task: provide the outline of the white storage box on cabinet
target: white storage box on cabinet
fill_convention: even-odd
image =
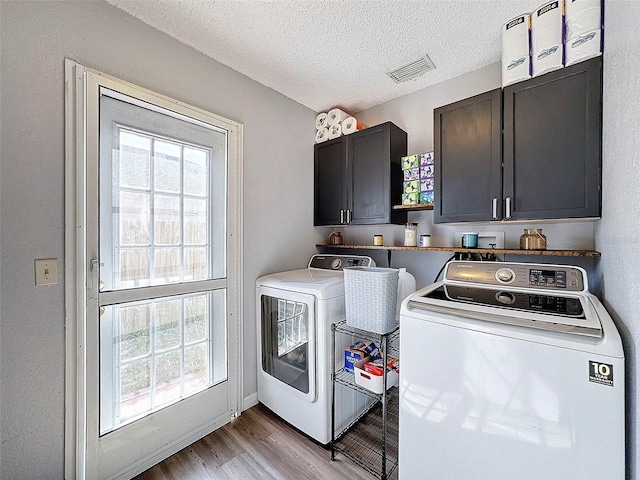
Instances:
[[[354,364],[354,375],[356,384],[377,394],[382,394],[384,390],[383,387],[383,376],[370,373],[365,370],[364,364],[371,361],[371,357],[367,357]],[[399,375],[397,371],[387,369],[387,390],[392,387],[398,385],[399,379]]]
[[[396,325],[396,307],[399,271],[395,269],[374,267],[353,267],[344,269],[346,322],[349,326],[381,334],[391,331]]]

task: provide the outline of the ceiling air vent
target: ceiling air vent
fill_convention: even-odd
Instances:
[[[404,82],[415,78],[427,72],[436,68],[434,64],[427,54],[412,62],[393,71],[387,73],[387,75],[397,83]]]

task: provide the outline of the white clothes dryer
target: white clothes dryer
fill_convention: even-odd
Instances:
[[[342,356],[336,355],[335,364],[331,357],[331,324],[345,319],[344,278],[342,269],[346,267],[373,267],[376,263],[368,256],[314,255],[308,264],[308,268],[271,274],[258,278],[256,283],[257,293],[256,298],[258,353],[258,400],[283,419],[321,444],[328,444],[331,439],[331,388],[332,372],[341,366]],[[336,430],[339,431],[371,403],[372,398],[337,384],[335,405]],[[336,352],[352,345],[354,338],[336,335]]]

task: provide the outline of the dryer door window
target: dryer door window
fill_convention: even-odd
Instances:
[[[280,297],[263,294],[261,298],[261,333],[262,368],[265,372],[301,392],[305,394],[310,393],[312,381],[314,346],[313,297],[299,296],[304,298],[290,298]]]

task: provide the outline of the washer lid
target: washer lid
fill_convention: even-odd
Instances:
[[[552,295],[544,292],[519,289],[507,290],[495,288],[481,288],[439,283],[412,295],[407,305],[407,309],[442,314],[494,324],[508,325],[599,338],[603,336],[603,330],[598,314],[591,303],[587,294],[563,295],[556,292]]]
[[[489,288],[452,284],[445,284],[429,292],[425,297],[458,303],[467,303],[498,307],[512,310],[563,316],[584,320],[585,314],[580,297],[568,294],[564,295],[551,292]]]

